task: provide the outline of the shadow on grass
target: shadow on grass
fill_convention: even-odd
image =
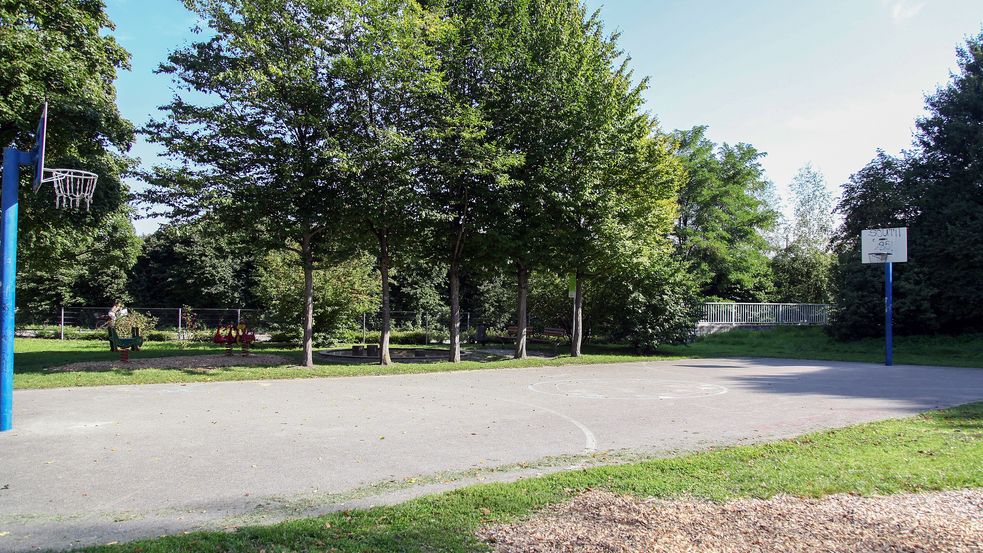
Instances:
[[[976,434],[978,439],[983,437],[983,403],[976,403],[972,404],[964,405],[941,411],[934,411],[923,415],[928,418],[939,422],[948,427],[962,431]]]

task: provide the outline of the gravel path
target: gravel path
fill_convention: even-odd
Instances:
[[[667,500],[644,500],[598,491],[587,492],[569,503],[557,506],[523,523],[484,528],[478,537],[491,543],[497,552],[551,553],[556,552],[682,552],[687,551],[726,552],[911,552],[922,551],[983,552],[983,489],[944,492],[872,497],[861,497],[843,494],[812,500],[779,495],[769,500],[743,499],[722,503],[693,499]]]
[[[117,360],[112,361],[82,362],[47,368],[45,372],[106,371],[117,369],[142,369],[146,368],[165,369],[194,369],[205,371],[216,368],[235,366],[251,366],[255,365],[268,366],[293,364],[290,360],[278,355],[266,354],[251,354],[244,356],[237,352],[231,356],[218,354],[141,358],[140,352],[131,352],[129,363],[124,363]]]

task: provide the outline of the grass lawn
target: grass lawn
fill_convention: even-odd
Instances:
[[[762,331],[740,329],[704,337],[689,345],[664,347],[666,353],[684,356],[713,357],[765,357],[851,361],[884,363],[884,338],[841,342],[832,339],[820,327],[788,327]],[[983,367],[983,334],[957,336],[894,336],[894,363],[970,367]]]
[[[585,355],[575,359],[563,354],[555,359],[533,358],[521,361],[511,360],[452,363],[397,363],[388,367],[366,364],[347,365],[326,362],[315,357],[316,366],[311,368],[297,367],[301,354],[297,348],[284,345],[259,344],[254,351],[282,355],[289,363],[279,366],[238,366],[217,368],[206,371],[187,369],[123,368],[101,371],[51,372],[49,368],[82,361],[109,361],[118,359],[118,354],[109,352],[106,342],[85,340],[19,339],[15,340],[15,388],[20,389],[127,384],[245,380],[400,374],[486,369],[550,366],[569,364],[589,364],[672,359],[691,357],[766,357],[853,361],[883,363],[883,345],[881,340],[868,339],[851,342],[838,342],[828,337],[819,327],[794,327],[763,331],[738,330],[706,337],[687,345],[666,347],[655,356],[635,356],[624,346],[584,346]],[[957,337],[897,337],[895,343],[895,363],[977,367],[983,367],[983,334]],[[221,353],[221,348],[208,343],[147,342],[142,350],[131,354],[132,359]]]
[[[88,548],[92,552],[247,551],[251,552],[322,551],[479,552],[488,549],[471,536],[481,524],[512,521],[529,515],[542,507],[567,500],[590,487],[643,496],[673,497],[685,494],[716,500],[745,496],[766,498],[779,493],[813,497],[846,492],[866,495],[977,487],[983,486],[983,402],[909,418],[866,424],[763,445],[729,448],[639,463],[566,472],[504,484],[477,485],[392,506],[346,512],[263,527],[244,527],[232,532],[202,532],[119,545]]]
[[[15,340],[15,389],[21,389],[128,384],[172,383],[247,380],[401,374],[487,369],[550,366],[566,364],[592,364],[674,358],[669,354],[644,357],[625,353],[623,348],[605,348],[574,359],[565,354],[555,359],[531,358],[525,360],[479,361],[417,363],[397,363],[386,367],[370,364],[339,364],[321,360],[315,355],[315,367],[309,368],[296,366],[301,358],[301,350],[289,346],[259,344],[253,348],[255,352],[283,355],[290,363],[279,366],[237,366],[217,368],[206,371],[186,369],[122,368],[100,371],[51,372],[45,369],[78,362],[118,360],[119,354],[108,351],[107,342],[83,340],[19,339]],[[221,347],[205,343],[147,342],[140,352],[131,352],[131,359],[210,354],[221,355]],[[595,351],[589,347],[584,350],[590,352]]]

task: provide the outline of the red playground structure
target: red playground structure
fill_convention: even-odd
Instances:
[[[225,326],[225,334],[223,334],[223,327],[218,327],[212,341],[217,344],[224,344],[226,351],[226,356],[232,356],[234,348],[237,344],[241,346],[243,355],[249,355],[250,345],[256,341],[256,333],[250,330],[245,322],[241,322],[237,325],[231,323]]]

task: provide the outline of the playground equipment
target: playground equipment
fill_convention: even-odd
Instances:
[[[28,151],[22,151],[12,147],[4,147],[3,153],[2,196],[2,226],[0,230],[0,249],[2,253],[2,267],[0,291],[0,312],[2,316],[0,323],[0,432],[12,429],[12,410],[14,363],[14,326],[18,221],[18,190],[22,166],[33,167],[33,191],[37,192],[42,184],[50,183],[54,186],[56,199],[55,208],[78,208],[83,200],[88,210],[94,194],[97,176],[92,173],[75,169],[52,169],[44,167],[47,120],[47,104],[43,105],[35,136],[34,146]]]
[[[234,348],[237,344],[241,346],[243,355],[249,355],[249,351],[252,343],[256,342],[256,336],[254,332],[248,329],[246,322],[242,321],[237,325],[230,323],[224,327],[225,331],[224,336],[222,333],[223,329],[222,325],[218,327],[212,341],[217,344],[223,344],[226,350],[226,356],[232,356]]]
[[[123,362],[129,362],[129,350],[138,351],[145,341],[140,335],[140,328],[135,326],[131,328],[131,334],[130,338],[120,338],[114,325],[109,325],[108,328],[110,346],[112,351],[120,353],[120,360]]]

